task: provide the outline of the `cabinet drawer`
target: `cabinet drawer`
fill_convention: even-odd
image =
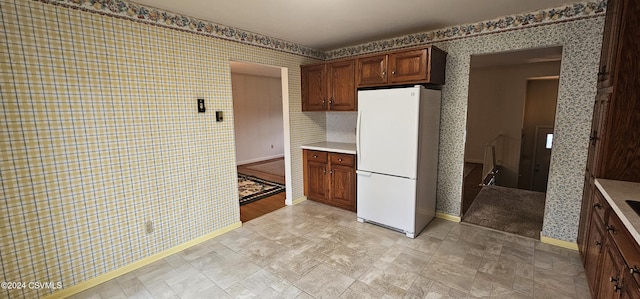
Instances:
[[[331,164],[335,165],[354,166],[355,160],[355,159],[354,155],[347,154],[331,153],[330,158],[330,160]]]
[[[595,195],[593,199],[593,208],[599,217],[602,222],[603,223],[607,223],[606,214],[611,210],[610,206],[599,190],[595,190],[594,195]]]
[[[326,164],[327,160],[327,157],[328,153],[326,152],[320,151],[308,150],[307,157],[307,161],[325,162]]]
[[[607,223],[607,229],[611,235],[629,269],[634,269],[640,272],[640,247],[616,214],[612,212]],[[634,279],[640,283],[640,274],[634,271]]]

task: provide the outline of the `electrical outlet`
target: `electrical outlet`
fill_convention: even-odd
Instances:
[[[145,223],[145,230],[147,234],[151,234],[154,230],[153,221],[150,220]]]

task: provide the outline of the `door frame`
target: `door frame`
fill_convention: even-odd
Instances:
[[[258,63],[250,61],[234,60],[233,59],[228,62],[239,62],[264,67],[276,68],[280,70],[280,77],[282,93],[283,129],[283,138],[285,170],[285,205],[293,205],[292,176],[292,172],[291,167],[292,163],[291,150],[291,139],[290,116],[290,112],[289,105],[290,101],[289,94],[289,75],[288,68],[265,64]],[[237,175],[237,167],[236,169],[236,177]],[[235,135],[235,128],[234,130],[234,137]],[[234,151],[235,149],[235,143],[234,145]]]

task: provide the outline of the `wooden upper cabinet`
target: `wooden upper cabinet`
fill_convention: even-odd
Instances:
[[[328,85],[328,95],[329,101],[328,110],[339,111],[353,111],[357,110],[355,79],[355,60],[347,60],[331,63],[327,65]]]
[[[426,49],[421,49],[417,50],[389,54],[389,68],[391,71],[391,75],[389,79],[390,83],[398,83],[427,80],[428,75],[427,70],[428,58]]]
[[[302,102],[302,111],[322,111],[326,110],[326,68],[325,64],[318,64],[314,65],[301,66],[301,80]]]
[[[356,83],[358,87],[371,86],[379,85],[387,83],[387,72],[388,54],[380,55],[357,59],[357,68]]]
[[[604,88],[612,86],[615,75],[614,71],[617,57],[618,55],[618,47],[621,30],[621,22],[626,2],[630,0],[608,0],[607,6],[603,36],[599,68],[598,77],[598,88]]]
[[[301,66],[301,73],[302,111],[357,111],[355,79],[355,59],[336,62]]]
[[[443,85],[445,81],[446,52],[432,46],[427,47],[395,51],[387,53],[361,57],[357,59],[357,66],[356,83],[357,87],[367,87],[408,84],[422,84]]]
[[[338,60],[325,63],[301,66],[302,111],[357,111],[357,88],[366,87],[419,84],[443,85],[445,81],[446,52],[432,46],[417,48],[364,56],[357,58]]]

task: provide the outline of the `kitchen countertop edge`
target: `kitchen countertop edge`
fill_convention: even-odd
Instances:
[[[633,210],[624,200],[633,200],[640,201],[640,183],[602,179],[596,179],[595,184],[616,214],[620,219],[638,244],[640,244],[640,216],[636,214]]]
[[[327,141],[323,142],[319,142],[301,145],[301,149],[305,149],[323,151],[347,154],[351,154],[356,155],[356,144],[354,143],[332,142]]]

